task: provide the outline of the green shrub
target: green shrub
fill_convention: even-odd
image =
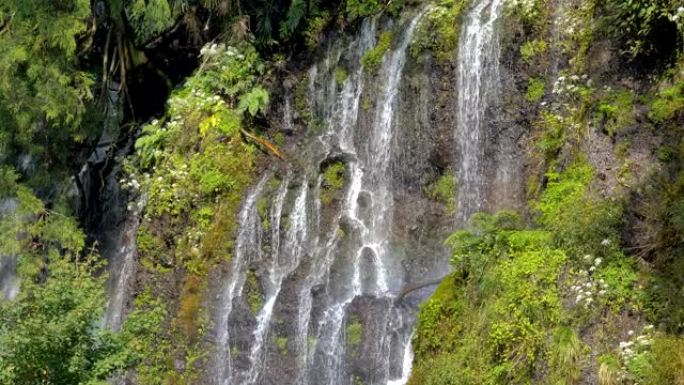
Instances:
[[[545,84],[543,79],[533,78],[528,79],[528,86],[526,96],[527,102],[535,103],[539,101],[544,96],[544,92]]]
[[[614,249],[600,246],[602,242],[607,239],[614,248],[618,242],[622,211],[619,205],[594,196],[589,193],[589,186],[594,174],[593,170],[586,160],[580,159],[571,164],[563,173],[547,173],[548,184],[535,208],[539,215],[539,223],[546,229],[553,232],[558,245],[578,256],[587,254],[608,256]]]
[[[380,64],[383,60],[385,54],[390,48],[394,35],[393,31],[385,31],[379,35],[377,44],[372,49],[365,53],[361,60],[364,69],[371,73],[375,72]]]
[[[540,114],[540,119],[536,124],[540,130],[540,137],[536,142],[537,147],[541,150],[544,157],[547,161],[553,160],[560,152],[566,142],[566,123],[557,115],[543,109]]]
[[[321,193],[321,203],[326,204],[326,205],[332,203],[338,196],[339,192],[343,189],[345,182],[345,175],[346,169],[344,163],[340,162],[335,162],[326,167],[323,173],[323,177]]]
[[[532,41],[527,41],[520,46],[520,51],[521,57],[526,63],[531,64],[535,57],[546,52],[547,48],[547,43],[542,40],[530,40]]]
[[[524,230],[520,217],[507,211],[495,215],[477,214],[471,220],[468,229],[457,232],[446,241],[453,250],[452,262],[455,272],[445,279],[431,298],[421,307],[414,345],[418,365],[409,383],[416,384],[528,383],[532,380],[534,369],[543,358],[548,331],[560,322],[562,308],[557,283],[566,260],[564,252],[551,248],[551,236],[544,231]]]
[[[447,214],[452,214],[456,211],[457,193],[457,181],[455,176],[450,170],[446,170],[446,172],[440,176],[437,180],[427,187],[426,192],[430,198],[445,205]]]
[[[334,75],[336,83],[338,87],[342,87],[348,76],[346,70],[342,67],[337,66],[335,69]]]
[[[425,15],[418,25],[409,49],[412,56],[416,57],[426,50],[431,51],[436,58],[441,62],[447,62],[455,59],[455,50],[457,49],[461,23],[461,16],[463,11],[469,4],[471,0],[442,0],[434,4],[427,10]]]
[[[668,87],[659,92],[651,104],[651,109],[649,116],[652,120],[659,123],[674,118],[678,112],[684,108],[684,95],[681,89],[684,87],[684,83],[678,83],[678,84]]]
[[[365,17],[373,15],[381,11],[383,7],[383,3],[378,0],[346,0],[345,12],[348,20],[352,21],[356,19]]]
[[[326,28],[331,22],[331,15],[327,12],[322,12],[321,14],[310,19],[307,28],[303,33],[305,40],[306,45],[310,51],[315,49],[321,41],[324,32]]]
[[[619,130],[635,123],[634,112],[634,98],[630,91],[622,90],[624,91],[614,91],[600,101],[597,106],[597,123],[604,126],[605,131],[611,136],[614,136]]]
[[[256,274],[253,270],[249,270],[246,277],[246,282],[245,282],[247,294],[247,302],[253,314],[256,315],[259,311],[263,305],[263,295],[261,291],[261,286],[258,278]]]

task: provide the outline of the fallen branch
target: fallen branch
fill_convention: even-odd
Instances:
[[[267,140],[262,137],[253,134],[241,128],[241,133],[246,137],[254,141],[264,147],[275,156],[282,160],[286,160],[284,156],[277,147],[277,146],[273,144]]]
[[[403,289],[395,299],[395,303],[399,303],[410,293],[426,287],[431,286],[438,285],[446,276],[434,280],[410,286]]]

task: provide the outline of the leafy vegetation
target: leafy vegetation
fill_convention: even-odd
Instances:
[[[426,192],[429,197],[445,205],[447,214],[455,214],[457,198],[457,181],[455,175],[449,170],[448,170],[435,181],[427,187]]]
[[[324,204],[330,204],[338,197],[339,193],[343,188],[345,184],[345,178],[346,168],[343,162],[334,162],[326,167],[323,173],[323,180],[320,201]]]
[[[659,39],[677,39],[680,41],[669,41],[670,44],[681,44],[681,34],[677,31],[682,31],[684,12],[684,8],[681,8],[681,2],[673,0],[643,0],[627,1],[611,0],[603,3],[605,18],[605,27],[609,34],[621,40],[627,52],[633,57],[640,55],[668,54],[662,50],[667,48],[661,45],[666,42]],[[673,33],[666,37],[657,35],[669,29]]]
[[[385,55],[390,48],[394,35],[392,31],[386,31],[381,33],[376,44],[372,49],[365,53],[361,60],[364,69],[371,73],[376,71],[381,63]]]
[[[526,96],[527,101],[533,103],[539,101],[544,95],[544,81],[541,79],[531,78],[528,82],[528,86]]]
[[[547,49],[547,43],[542,40],[534,39],[536,40],[527,41],[520,46],[520,51],[521,57],[526,63],[531,64],[537,56],[545,53]]]
[[[632,93],[628,91],[618,91],[610,92],[604,99],[600,101],[597,107],[598,125],[603,126],[604,130],[608,135],[613,136],[617,133],[619,129],[627,127],[635,123],[634,116],[634,102]]]
[[[138,181],[148,200],[142,232],[145,244],[158,246],[140,249],[141,264],[147,268],[147,289],[156,294],[162,288],[161,283],[175,278],[181,294],[166,300],[178,304],[177,312],[168,314],[165,320],[172,327],[156,337],[158,342],[171,347],[167,354],[186,363],[188,370],[179,375],[168,360],[145,360],[139,369],[152,373],[164,373],[162,379],[187,382],[194,378],[194,367],[202,358],[201,338],[207,318],[200,300],[206,287],[206,275],[213,266],[230,258],[239,207],[245,191],[251,183],[257,157],[256,147],[243,139],[243,132],[250,130],[254,117],[262,113],[269,99],[268,92],[257,82],[266,68],[255,49],[247,44],[236,47],[213,45],[204,50],[202,67],[170,98],[167,112],[163,118],[144,127],[143,134],[136,143],[140,164],[131,178]],[[246,301],[256,313],[262,301],[258,279],[252,274],[248,280]]]
[[[363,340],[364,327],[360,320],[356,317],[351,317],[347,324],[345,330],[346,344],[348,352],[353,356],[358,355],[358,350],[360,347]]]
[[[104,383],[115,370],[128,367],[131,363],[122,338],[98,327],[105,300],[103,283],[107,276],[96,276],[95,272],[102,268],[102,263],[97,261],[97,255],[85,249],[85,237],[74,219],[59,212],[50,210],[25,186],[17,182],[18,176],[10,168],[0,168],[1,198],[15,200],[15,208],[0,218],[0,255],[15,255],[18,259],[21,282],[21,290],[13,301],[0,301],[0,368],[0,384],[64,383]]]
[[[447,62],[452,60],[455,56],[455,51],[458,45],[460,27],[461,15],[465,8],[470,4],[470,0],[440,0],[429,6],[415,33],[409,49],[413,57],[416,57],[424,51],[431,51],[436,58],[442,62]]]
[[[501,212],[494,215],[474,214],[468,228],[455,233],[445,241],[453,250],[452,260],[453,272],[421,308],[414,344],[417,360],[410,384],[473,384],[519,384],[540,382],[538,367],[547,367],[542,382],[571,384],[580,382],[583,368],[591,364],[588,355],[590,348],[584,340],[583,330],[597,317],[608,319],[619,316],[626,309],[642,309],[645,292],[636,284],[641,280],[636,268],[617,246],[619,241],[621,211],[618,204],[594,195],[589,188],[594,173],[586,161],[579,158],[561,173],[548,175],[549,182],[534,207],[538,214],[536,227],[529,229],[515,213]],[[608,323],[599,335],[608,339],[597,352],[611,354],[617,351],[617,343],[609,338]],[[625,372],[618,368],[617,376],[636,376],[630,368]]]

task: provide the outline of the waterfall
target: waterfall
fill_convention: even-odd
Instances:
[[[478,0],[470,9],[462,25],[457,63],[458,67],[457,83],[458,87],[457,118],[456,134],[460,158],[458,162],[459,170],[458,174],[459,190],[458,200],[459,206],[459,219],[464,222],[474,213],[482,209],[485,197],[485,185],[482,161],[485,157],[483,132],[486,112],[492,101],[497,97],[499,80],[499,40],[497,34],[496,23],[503,9],[503,0]]]
[[[302,385],[350,385],[360,381],[369,384],[403,384],[407,381],[411,362],[410,338],[415,309],[396,305],[393,301],[403,284],[404,273],[391,248],[393,209],[391,164],[396,126],[396,106],[409,44],[423,13],[419,12],[403,24],[393,46],[384,56],[380,71],[371,79],[361,66],[361,57],[375,45],[376,22],[371,19],[364,20],[357,38],[345,43],[329,45],[323,59],[308,70],[308,92],[312,109],[324,121],[325,129],[306,150],[305,172],[288,166],[266,172],[246,197],[239,215],[240,226],[232,260],[215,308],[216,344],[213,381],[220,385],[282,383]],[[331,161],[342,161],[345,166],[345,186],[334,203],[322,203],[320,197],[324,180],[318,171]],[[258,311],[253,312],[247,304],[246,277],[249,271],[258,271],[261,302]],[[363,329],[354,344],[347,342],[350,324]],[[342,65],[348,66],[348,75],[342,84],[332,74]],[[361,108],[362,96],[372,93],[375,103],[369,108]],[[283,107],[284,127],[293,127],[290,108]]]
[[[114,241],[113,249],[105,254],[110,262],[109,272],[110,270],[108,300],[102,324],[115,330],[120,328],[124,319],[126,304],[135,276],[137,269],[137,257],[136,234],[140,225],[138,210],[130,210],[128,215],[121,228],[120,237]],[[134,204],[137,209],[143,205]]]

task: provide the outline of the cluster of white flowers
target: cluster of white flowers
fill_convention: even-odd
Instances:
[[[576,75],[566,76],[561,76],[554,82],[553,89],[552,93],[559,95],[571,95],[575,94],[583,88],[586,87],[591,87],[593,83],[591,79],[588,78],[588,75],[584,74],[580,76]]]
[[[186,234],[186,236],[190,244],[195,245],[191,248],[193,249],[197,249],[200,245],[201,241],[205,235],[204,232],[198,229],[190,229]],[[199,254],[199,250],[195,251],[196,250],[192,250],[190,251],[194,254]]]
[[[676,13],[669,15],[669,18],[671,21],[678,22],[683,18],[684,18],[684,7],[680,6],[676,11]]]
[[[217,106],[225,104],[225,101],[218,95],[211,94],[203,91],[204,90],[191,89],[190,94],[184,97],[174,97],[170,102],[171,111],[192,111],[203,110],[208,111]],[[185,121],[179,116],[174,116],[168,124],[178,124],[182,125]]]
[[[120,186],[127,190],[134,192],[138,191],[140,189],[141,185],[136,178],[135,174],[131,174],[126,177],[122,178],[119,180]]]
[[[653,343],[653,336],[654,326],[649,324],[644,327],[641,334],[636,335],[632,329],[627,332],[628,336],[628,340],[619,342],[619,353],[625,365],[621,366],[623,371],[627,369],[626,365],[640,353],[647,349]]]
[[[200,56],[205,57],[210,57],[219,55],[219,54],[225,50],[225,46],[226,45],[222,44],[211,43],[211,44],[204,45],[200,51]]]
[[[590,307],[597,297],[605,297],[610,286],[602,279],[595,280],[592,276],[594,271],[601,265],[603,261],[600,257],[594,258],[590,255],[585,255],[583,259],[589,266],[586,268],[579,271],[574,285],[570,287],[571,294],[575,296],[575,305],[582,305],[586,308]]]
[[[506,8],[513,10],[514,9],[519,11],[524,17],[529,18],[533,18],[536,13],[536,0],[506,0],[505,4]]]

